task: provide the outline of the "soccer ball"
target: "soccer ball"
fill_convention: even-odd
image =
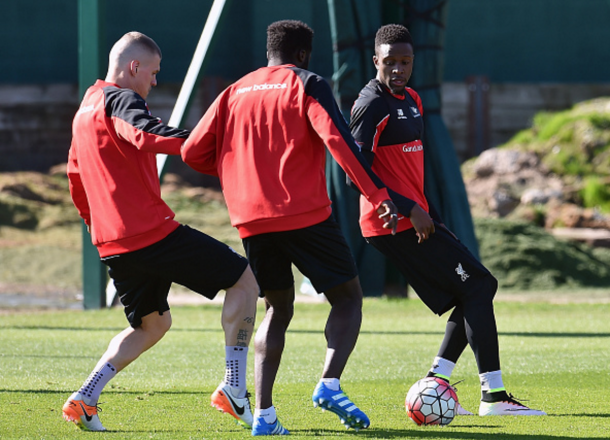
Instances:
[[[405,404],[408,417],[412,419],[417,425],[439,425],[444,426],[450,424],[455,415],[458,399],[454,389],[445,381],[439,378],[433,377],[427,377],[418,381],[412,386],[407,394]]]

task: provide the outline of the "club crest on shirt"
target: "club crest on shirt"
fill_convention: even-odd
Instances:
[[[411,112],[414,118],[420,117],[422,115],[419,113],[419,109],[416,107],[410,107]]]
[[[399,109],[401,108],[397,109],[397,119],[407,119],[407,117],[404,113],[403,109]]]

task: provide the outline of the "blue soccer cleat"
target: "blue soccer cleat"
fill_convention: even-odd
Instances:
[[[257,417],[254,421],[252,427],[252,436],[277,435],[286,435],[290,434],[288,430],[282,426],[278,419],[276,417],[275,423],[269,424],[265,421],[263,417]]]
[[[314,407],[320,407],[323,411],[328,410],[338,415],[341,421],[347,429],[351,428],[357,430],[368,428],[370,424],[370,420],[347,396],[341,389],[334,391],[326,387],[324,383],[320,382],[314,391],[312,398]]]

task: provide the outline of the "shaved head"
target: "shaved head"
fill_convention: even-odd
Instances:
[[[151,88],[157,85],[156,75],[160,72],[161,51],[158,45],[149,37],[139,32],[129,32],[122,36],[113,46],[109,55],[109,63],[106,81],[116,84],[121,87],[125,88],[129,88],[135,91],[145,99],[150,91]]]
[[[109,59],[109,66],[122,67],[134,59],[139,59],[142,54],[157,55],[162,59],[162,54],[158,45],[149,37],[139,32],[128,32],[115,43],[110,52]]]

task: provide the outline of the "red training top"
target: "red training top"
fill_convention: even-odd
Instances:
[[[404,95],[394,95],[376,79],[369,82],[361,91],[352,108],[350,126],[352,133],[375,172],[391,189],[415,202],[427,212],[431,209],[424,193],[424,146],[422,142],[424,128],[422,115],[423,111],[420,97],[413,89],[406,87]],[[391,234],[390,230],[383,228],[383,222],[378,217],[373,206],[366,200],[361,198],[360,203],[361,212],[360,221],[363,236],[367,237]],[[397,233],[413,227],[408,216],[399,216]]]
[[[98,80],[86,93],[73,121],[72,138],[67,171],[72,199],[80,215],[91,229],[92,241],[102,257],[134,251],[158,242],[178,227],[172,211],[161,198],[155,153],[179,154],[181,145],[190,132],[165,126],[158,118],[152,116],[144,99],[135,92],[104,81]]]
[[[219,176],[233,225],[238,228],[241,238],[263,233],[299,229],[324,221],[331,213],[325,178],[326,145],[331,154],[375,208],[390,197],[382,182],[374,175],[353,139],[346,122],[337,106],[329,85],[322,77],[291,65],[283,65],[261,68],[245,76],[226,89],[209,108],[182,148],[182,159],[193,168],[201,172]]]

